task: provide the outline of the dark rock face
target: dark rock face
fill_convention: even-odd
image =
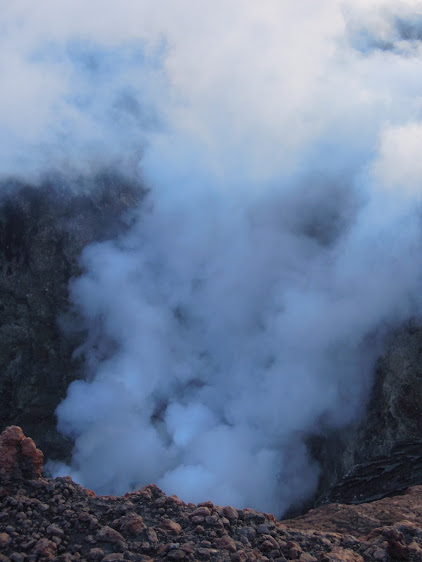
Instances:
[[[402,492],[409,486],[422,484],[422,328],[411,323],[390,336],[386,352],[378,363],[375,382],[369,404],[365,414],[356,426],[314,440],[315,455],[322,465],[323,472],[317,504],[334,502],[351,503],[358,503],[370,501]]]
[[[388,454],[369,457],[367,461],[356,465],[333,485],[323,498],[320,498],[319,503],[333,502],[355,504],[377,500],[384,497],[396,495],[406,490],[409,486],[422,483],[422,440],[414,440],[406,443],[402,441],[397,443]]]
[[[409,325],[391,336],[387,352],[379,361],[377,376],[368,410],[366,415],[359,428],[357,438],[361,444],[356,453],[356,460],[361,463],[371,457],[388,454],[398,444],[402,442],[406,443],[410,440],[420,440],[422,435],[422,328],[417,326]]]
[[[0,430],[10,424],[19,425],[33,436],[49,458],[64,458],[70,453],[71,443],[57,432],[54,410],[64,397],[69,383],[83,374],[81,361],[72,358],[72,354],[83,339],[83,333],[76,331],[65,333],[58,325],[58,317],[68,310],[68,283],[70,278],[79,274],[78,258],[83,247],[92,242],[114,236],[127,227],[129,218],[124,216],[142,197],[141,188],[109,173],[89,179],[76,185],[66,185],[59,177],[35,187],[12,182],[0,184]]]

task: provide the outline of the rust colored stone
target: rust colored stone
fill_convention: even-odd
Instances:
[[[211,560],[215,562],[250,562],[268,560],[280,562],[293,559],[299,562],[380,562],[397,561],[422,562],[422,487],[416,487],[405,494],[365,504],[353,505],[328,505],[315,509],[300,517],[280,522],[273,517],[251,509],[236,510],[233,506],[219,507],[207,502],[201,505],[185,504],[168,497],[154,485],[122,496],[93,496],[69,479],[26,479],[28,474],[36,474],[38,453],[33,442],[25,437],[19,428],[10,428],[0,439],[3,455],[3,467],[12,479],[3,485],[2,505],[0,513],[0,562],[34,562],[53,559],[59,562],[105,561],[109,562],[125,559],[143,562],[174,560]]]
[[[223,510],[225,517],[226,517],[230,520],[237,520],[239,515],[238,512],[234,507],[230,506],[225,506]]]
[[[192,512],[191,517],[205,517],[211,515],[211,512],[209,508],[205,506],[200,506]]]
[[[229,551],[230,552],[236,552],[237,548],[235,543],[233,539],[229,536],[228,535],[224,535],[223,537],[216,539],[215,543],[220,549]]]
[[[3,532],[1,533],[0,534],[0,548],[4,548],[5,547],[11,542],[11,538],[9,534],[4,532]]]
[[[180,524],[170,519],[165,519],[160,523],[160,528],[161,528],[173,534],[178,534],[180,533],[182,529]]]
[[[55,543],[46,538],[42,538],[38,540],[31,552],[35,555],[43,558],[52,559],[55,557],[57,546]]]
[[[97,540],[112,543],[123,543],[124,539],[122,535],[117,531],[108,526],[104,526],[98,531],[97,536]]]
[[[139,535],[146,527],[142,517],[138,515],[134,514],[129,514],[129,515],[122,517],[120,521],[120,525],[121,531],[125,533],[129,533],[133,535]]]
[[[0,436],[0,478],[6,483],[11,482],[15,482],[22,479],[36,479],[41,477],[43,465],[43,454],[35,445],[32,439],[25,437],[21,428],[17,426],[8,426]]]

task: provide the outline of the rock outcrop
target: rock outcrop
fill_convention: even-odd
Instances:
[[[35,438],[49,458],[65,459],[70,453],[72,443],[56,431],[55,409],[65,395],[70,381],[83,376],[82,360],[74,357],[74,351],[85,338],[73,316],[68,315],[65,329],[57,323],[69,309],[68,294],[69,279],[80,274],[78,259],[83,248],[89,243],[115,236],[128,226],[128,212],[142,196],[142,188],[110,173],[105,173],[86,180],[64,185],[64,180],[59,176],[36,187],[11,181],[0,184],[0,430],[12,423],[21,426]]]
[[[23,479],[33,479],[40,478],[42,474],[43,464],[43,453],[36,446],[34,442],[31,438],[25,436],[21,428],[17,426],[9,426],[0,436],[0,478],[4,484],[14,483]]]
[[[315,437],[314,448],[315,456],[322,467],[322,480],[316,503],[321,504],[332,502],[355,503],[371,501],[404,491],[409,486],[422,484],[422,328],[412,322],[390,335],[385,354],[379,359],[375,376],[375,381],[369,403],[363,416],[355,426],[329,433],[324,437]]]
[[[31,562],[53,560],[68,562],[86,560],[110,561],[127,560],[140,561],[201,560],[246,562],[250,561],[343,562],[367,562],[377,560],[384,562],[412,561],[422,562],[422,486],[410,488],[401,496],[383,499],[369,504],[353,505],[336,504],[319,507],[298,518],[279,522],[273,516],[250,509],[237,509],[232,506],[218,506],[208,501],[196,505],[184,503],[174,496],[168,497],[157,486],[151,485],[121,497],[100,497],[76,484],[69,477],[52,479],[40,477],[42,457],[31,440],[25,438],[20,428],[10,427],[0,436],[0,562]]]

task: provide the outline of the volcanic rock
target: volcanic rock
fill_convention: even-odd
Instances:
[[[196,506],[166,495],[154,484],[120,497],[98,496],[76,484],[69,477],[52,479],[40,477],[40,454],[25,456],[25,452],[33,450],[32,446],[22,450],[22,443],[27,441],[20,428],[10,427],[0,437],[1,449],[5,454],[0,456],[3,490],[0,500],[0,562],[15,561],[35,562],[46,560],[69,562],[85,560],[104,561],[132,560],[140,562],[174,560],[199,561],[205,560],[242,562],[294,560],[298,562],[367,562],[377,560],[388,562],[422,562],[422,486],[409,488],[403,495],[355,505],[334,504],[318,507],[299,517],[278,522],[272,515],[249,509],[216,506],[210,502]],[[213,518],[208,525],[202,525],[198,534],[194,517]]]
[[[360,419],[350,426],[339,430],[327,430],[325,434],[316,435],[309,439],[310,451],[321,467],[321,481],[315,497],[304,508],[335,502],[352,503],[368,502],[405,491],[408,487],[422,484],[422,327],[412,321],[389,335],[384,355],[378,359],[372,392]],[[291,513],[298,513],[304,506],[299,506]]]
[[[37,449],[33,440],[25,437],[21,428],[17,426],[9,426],[0,436],[0,481],[4,484],[11,482],[15,482],[23,478],[34,479],[41,477],[43,466],[43,452]]]
[[[115,236],[129,226],[128,212],[141,199],[143,192],[140,186],[108,171],[89,178],[76,178],[71,182],[58,175],[45,180],[35,186],[15,181],[2,181],[0,188],[0,431],[9,425],[19,425],[34,438],[48,457],[63,460],[69,456],[73,444],[56,430],[55,409],[64,397],[71,381],[83,377],[83,365],[81,359],[74,356],[75,349],[85,340],[84,332],[75,313],[69,310],[68,289],[69,279],[80,274],[79,257],[83,248],[93,242]]]

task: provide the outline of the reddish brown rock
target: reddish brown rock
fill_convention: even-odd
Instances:
[[[120,527],[121,531],[125,533],[129,533],[133,535],[139,535],[146,527],[142,517],[133,513],[128,515],[121,518],[120,523]]]
[[[147,540],[153,543],[158,541],[158,537],[156,532],[154,529],[150,528],[148,528],[146,532]]]
[[[224,535],[224,536],[216,540],[215,542],[219,549],[226,550],[230,552],[235,552],[237,549],[236,545],[233,539],[229,536],[228,535]]]
[[[182,529],[180,524],[170,519],[165,519],[160,523],[160,528],[161,528],[173,534],[178,534],[180,533]]]
[[[167,496],[154,485],[121,497],[113,496],[96,497],[67,478],[47,479],[25,479],[25,475],[36,472],[36,463],[24,460],[33,457],[34,448],[18,428],[11,428],[2,436],[3,464],[8,475],[12,473],[19,478],[4,485],[0,497],[0,562],[35,562],[52,559],[63,562],[132,560],[138,562],[175,560],[225,562],[284,561],[309,562],[397,562],[401,561],[422,562],[422,486],[409,489],[406,494],[360,505],[325,505],[295,519],[278,522],[273,516],[250,509],[238,510],[231,506],[221,507],[205,501],[202,505],[185,504]]]
[[[0,548],[4,548],[5,547],[11,542],[11,538],[9,534],[4,532],[3,532],[1,533],[0,534]]]
[[[25,468],[28,472],[25,476],[28,478],[37,478],[41,477],[43,468],[43,464],[44,456],[41,450],[37,449],[37,448],[34,442],[31,438],[26,437],[21,444],[21,451],[24,458],[27,464]]]
[[[182,544],[180,547],[180,549],[184,551],[188,554],[193,554],[195,550],[195,547],[193,543],[191,542],[187,542],[189,543]]]
[[[211,511],[210,510],[207,506],[200,506],[193,511],[190,516],[193,517],[203,517],[211,515]]]
[[[351,550],[347,549],[337,548],[335,547],[331,552],[321,557],[321,562],[364,562],[363,557],[357,553]]]
[[[32,554],[37,556],[41,558],[53,559],[56,553],[57,547],[55,543],[46,538],[41,538],[43,539],[38,540],[31,552]]]
[[[17,457],[21,442],[23,441],[25,437],[21,429],[16,426],[9,426],[0,436],[0,476],[3,480],[8,481],[12,477],[18,466],[18,461]]]
[[[267,540],[266,540],[262,542],[260,546],[260,549],[265,552],[269,552],[273,550],[274,548],[274,546],[271,541]],[[294,553],[289,552],[290,559],[291,558],[297,558],[296,554],[298,554],[296,552]]]
[[[302,553],[300,556],[299,561],[302,562],[317,562],[317,558],[312,555],[313,554],[307,553]]]
[[[41,477],[43,465],[43,454],[35,445],[32,439],[26,438],[19,426],[8,426],[0,436],[0,478],[6,483],[11,482],[15,482],[22,479],[35,479]]]
[[[226,506],[223,510],[225,517],[226,517],[230,520],[234,520],[238,519],[238,512],[234,507],[230,506]]]

